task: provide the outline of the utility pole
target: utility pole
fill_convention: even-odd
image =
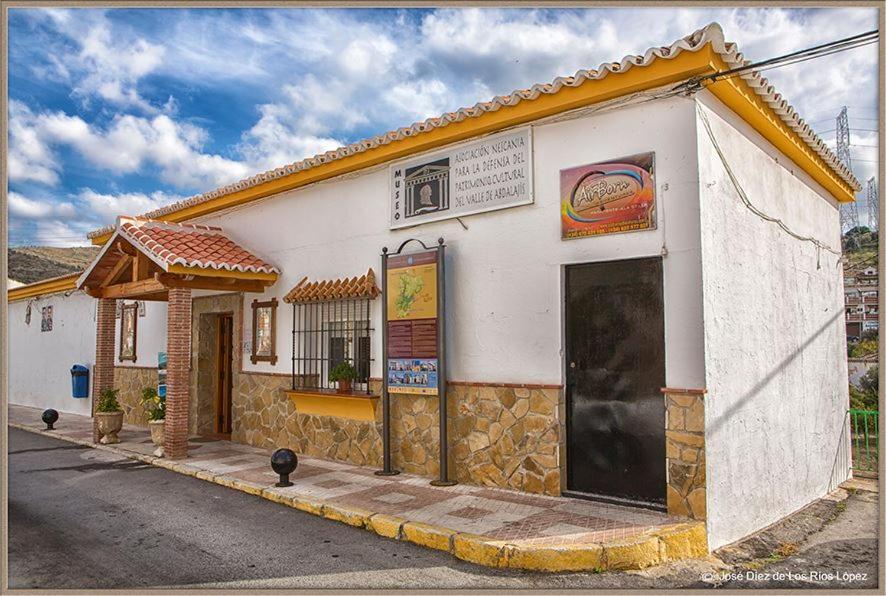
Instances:
[[[876,177],[872,176],[867,182],[867,186],[866,190],[868,210],[869,225],[872,230],[878,230],[879,226],[879,201]]]
[[[851,170],[850,139],[850,132],[848,118],[847,107],[843,106],[836,119],[836,156]],[[841,205],[841,227],[845,231],[859,226],[857,205],[855,201]]]

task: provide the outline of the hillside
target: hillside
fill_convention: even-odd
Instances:
[[[8,278],[26,284],[81,271],[85,268],[98,253],[100,247],[77,247],[67,248],[45,247],[13,247],[8,249]]]

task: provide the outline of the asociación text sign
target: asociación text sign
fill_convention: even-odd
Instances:
[[[395,164],[390,169],[391,191],[391,229],[533,203],[532,167],[532,129],[526,128],[487,137],[481,140]]]

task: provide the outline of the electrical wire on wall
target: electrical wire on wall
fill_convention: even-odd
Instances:
[[[817,268],[820,269],[820,251],[824,250],[838,256],[837,264],[841,263],[842,253],[832,248],[828,245],[813,237],[800,235],[792,230],[780,219],[767,214],[755,206],[750,200],[734,173],[716,139],[704,109],[697,102],[696,107],[704,128],[731,182],[742,202],[753,214],[764,220],[775,224],[789,235],[801,241],[813,244],[817,249]]]

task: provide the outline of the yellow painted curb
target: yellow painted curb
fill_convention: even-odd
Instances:
[[[672,528],[661,530],[655,534],[660,540],[662,561],[670,561],[705,557],[708,553],[705,523],[696,523],[694,524],[685,524]]]
[[[293,507],[293,496],[288,494],[281,493],[269,488],[267,488],[261,491],[261,496],[264,498],[274,502]]]
[[[324,504],[324,502],[298,496],[294,496],[291,500],[290,506],[294,507],[296,509],[318,516],[322,516],[322,511]]]
[[[196,478],[212,482],[217,475],[213,473],[206,470],[200,470],[193,474]]]
[[[402,535],[404,540],[426,547],[449,552],[452,537],[455,533],[455,531],[445,528],[419,522],[406,522],[402,527]]]
[[[512,545],[508,547],[507,559],[508,567],[519,569],[550,572],[591,571],[603,569],[602,560],[603,547],[597,544],[581,544],[546,547],[520,547]]]
[[[466,561],[490,567],[506,567],[507,559],[504,548],[505,544],[503,541],[496,541],[482,536],[465,533],[458,533],[453,536],[452,547],[452,554],[458,558]]]
[[[346,505],[332,504],[324,504],[322,507],[322,516],[327,519],[341,522],[356,527],[365,527],[369,518],[372,514],[372,512],[359,508]]]
[[[406,523],[406,520],[398,517],[385,514],[373,514],[368,521],[367,528],[379,535],[384,537],[398,539],[400,538],[402,526]]]
[[[629,540],[603,544],[603,567],[608,570],[641,569],[661,563],[660,548],[660,540],[654,536],[644,536],[633,541]]]

